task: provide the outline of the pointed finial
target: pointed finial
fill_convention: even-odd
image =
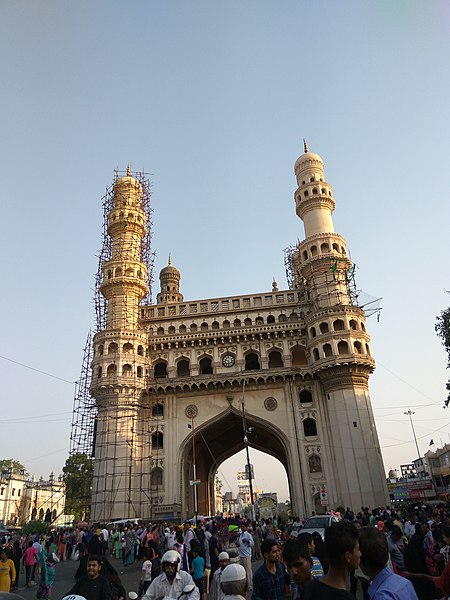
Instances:
[[[273,277],[272,287],[272,291],[274,292],[278,291],[278,287],[275,277]]]
[[[128,163],[127,170],[127,177],[131,177],[131,167],[130,163]]]
[[[172,266],[171,254],[169,252],[168,261],[168,266]]]
[[[309,149],[306,141],[304,137],[303,139],[304,147],[304,153],[308,153],[309,151]]]

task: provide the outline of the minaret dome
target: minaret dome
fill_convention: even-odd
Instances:
[[[183,302],[183,296],[179,290],[179,285],[181,277],[180,272],[172,263],[171,256],[169,255],[167,266],[162,269],[159,274],[160,284],[160,292],[157,296],[157,303],[159,303]]]

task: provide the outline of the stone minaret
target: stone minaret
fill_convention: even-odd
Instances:
[[[183,296],[180,292],[179,287],[181,277],[178,269],[172,265],[170,254],[168,260],[168,265],[161,270],[159,275],[160,281],[160,292],[157,296],[157,304],[168,303],[178,303],[183,302]]]
[[[111,239],[111,259],[103,264],[100,291],[107,300],[107,312],[106,329],[97,333],[94,338],[93,376],[90,392],[97,402],[98,414],[96,428],[93,491],[91,518],[95,521],[106,521],[114,518],[139,517],[141,508],[138,503],[141,496],[141,471],[143,444],[139,439],[138,413],[142,404],[141,399],[144,388],[147,363],[147,334],[139,328],[139,303],[147,294],[147,266],[142,262],[141,243],[146,233],[146,217],[142,204],[142,188],[140,183],[133,177],[128,166],[127,175],[115,181],[111,211],[109,212],[107,233]]]
[[[354,508],[363,505],[377,506],[385,504],[388,499],[383,464],[368,389],[368,378],[376,366],[370,351],[364,311],[359,307],[351,292],[352,264],[348,257],[345,239],[335,232],[332,217],[335,203],[331,186],[325,181],[323,161],[320,156],[309,151],[305,142],[304,153],[296,162],[294,168],[298,186],[294,195],[297,214],[304,223],[305,239],[299,244],[293,257],[296,287],[306,287],[311,309],[304,317],[308,336],[307,346],[315,376],[321,383],[324,393],[322,408],[322,422],[331,460],[329,485],[334,491],[335,500],[345,502]]]

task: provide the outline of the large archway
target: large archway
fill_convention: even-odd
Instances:
[[[192,516],[194,512],[194,486],[189,484],[193,479],[193,455],[195,450],[196,478],[200,483],[196,486],[197,492],[197,506],[198,514],[213,514],[214,508],[214,479],[219,466],[228,458],[245,448],[242,419],[242,414],[235,409],[231,408],[213,419],[201,424],[194,423],[193,433],[186,438],[180,449],[182,511],[185,516]],[[246,422],[248,430],[252,429],[249,439],[249,446],[274,457],[279,460],[285,469],[289,482],[289,452],[283,433],[270,422],[246,413]]]

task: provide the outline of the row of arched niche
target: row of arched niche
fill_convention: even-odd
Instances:
[[[297,313],[294,312],[289,315],[289,319],[285,314],[280,314],[277,320],[274,315],[269,315],[265,322],[263,317],[259,316],[255,318],[254,322],[248,317],[243,320],[236,318],[232,323],[226,318],[222,323],[222,328],[218,320],[212,321],[211,326],[206,322],[202,322],[200,326],[193,322],[189,327],[189,331],[192,332],[214,330],[225,329],[229,329],[233,326],[235,328],[255,326],[263,326],[265,323],[270,324],[275,324],[278,319],[278,323],[290,321],[298,321],[299,317]],[[167,328],[167,333],[163,326],[159,326],[156,330],[156,335],[164,335],[166,334],[173,335],[177,333],[175,326],[172,325]],[[187,333],[188,329],[185,324],[181,324],[178,329],[179,334]],[[150,329],[150,333],[154,333],[153,329]]]

